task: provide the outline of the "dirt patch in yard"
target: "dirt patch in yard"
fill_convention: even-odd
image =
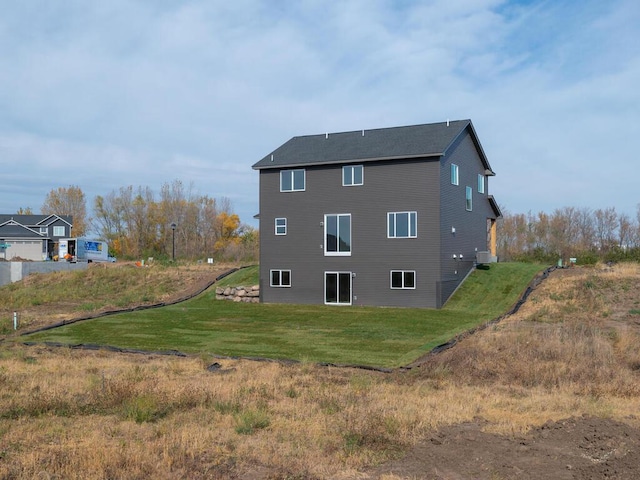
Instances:
[[[400,460],[385,465],[370,473],[370,478],[383,479],[436,479],[440,480],[469,479],[487,480],[508,479],[554,480],[597,479],[636,479],[640,468],[640,430],[614,420],[590,417],[580,417],[546,423],[523,436],[505,436],[482,432],[486,422],[481,420],[442,428]]]

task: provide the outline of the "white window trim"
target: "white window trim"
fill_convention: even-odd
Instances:
[[[394,290],[415,290],[417,282],[416,279],[416,274],[415,270],[391,270],[389,279],[390,281],[390,288]],[[401,273],[402,277],[402,287],[394,287],[392,279],[394,273]],[[405,286],[405,273],[413,273],[413,281],[414,287],[409,287]]]
[[[306,169],[286,169],[280,171],[280,192],[285,193],[306,191]],[[294,172],[301,171],[303,172],[303,188],[299,189],[295,189],[294,178]],[[282,183],[283,174],[286,172],[290,173],[291,177],[291,190],[284,190]]]
[[[417,211],[401,211],[399,212],[387,212],[387,238],[399,239],[408,238],[417,238],[418,234],[417,230],[418,228]],[[408,236],[397,236],[397,214],[408,214]],[[393,236],[389,234],[390,226],[390,215],[393,215],[394,229],[394,234]],[[411,235],[411,217],[412,213],[415,217],[415,231],[413,235]]]
[[[53,226],[53,236],[63,237],[66,236],[66,230],[64,226]],[[62,234],[56,234],[56,231],[59,231],[59,229],[62,229]]]
[[[323,248],[325,256],[351,256],[353,248],[352,230],[351,213],[343,213],[341,214],[325,214],[324,217],[324,248]],[[338,217],[337,226],[338,224],[338,232],[337,243],[339,247],[339,239],[340,235],[339,226],[339,217],[345,216],[349,216],[349,237],[350,241],[349,246],[350,248],[348,252],[335,251],[329,252],[327,249],[327,228],[328,224],[327,217],[331,217],[329,216],[334,216]]]
[[[275,218],[275,235],[280,236],[288,235],[287,234],[287,219],[284,217],[277,217],[279,218]],[[279,225],[278,222],[279,220],[283,220],[285,222],[281,225]],[[284,228],[284,232],[280,233],[278,231],[279,228]]]
[[[454,185],[459,185],[459,168],[457,164],[452,163],[451,166],[451,184]]]
[[[347,165],[342,167],[342,186],[347,186],[345,187],[354,186],[360,186],[364,185],[364,169],[363,165]],[[362,179],[360,183],[355,183],[353,180],[355,176],[354,175],[354,169],[358,167],[362,169]],[[345,169],[351,169],[351,173],[352,183],[347,184],[346,182],[345,184]]]
[[[341,306],[348,306],[352,305],[353,301],[353,272],[341,271],[324,271],[324,305]],[[344,302],[327,302],[326,298],[327,276],[329,274],[336,274],[338,277],[338,282],[340,274],[348,274],[349,278],[350,288],[350,298],[348,303]],[[339,298],[339,284],[338,287],[338,293]]]
[[[483,194],[485,193],[485,188],[486,188],[485,184],[486,180],[485,181],[485,176],[481,174],[478,174],[478,193]]]
[[[283,269],[271,269],[269,272],[270,287],[277,288],[290,288],[291,286],[291,270]],[[288,272],[289,274],[289,284],[287,285],[283,285],[282,282],[282,273],[284,272]],[[280,283],[276,285],[276,284],[273,283],[273,273],[275,272],[279,272],[279,277]]]
[[[466,186],[465,205],[466,210],[468,211],[472,211],[473,207],[473,188],[469,186]]]

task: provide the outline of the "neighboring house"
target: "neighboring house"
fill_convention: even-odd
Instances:
[[[440,308],[475,266],[477,253],[483,263],[495,259],[495,222],[501,213],[488,188],[488,177],[494,175],[470,119],[442,123],[295,137],[253,165],[260,177],[260,293],[262,302],[312,304],[426,307]]]
[[[0,260],[10,260],[14,258],[26,260],[40,261],[50,259],[57,253],[59,238],[66,238],[71,236],[72,222],[72,217],[65,215],[8,215],[0,214]]]

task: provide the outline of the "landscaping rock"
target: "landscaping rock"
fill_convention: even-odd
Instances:
[[[229,300],[237,302],[254,303],[259,303],[259,297],[260,295],[259,286],[255,285],[250,287],[239,286],[235,287],[216,287],[216,300]]]

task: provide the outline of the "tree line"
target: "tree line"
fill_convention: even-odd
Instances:
[[[629,260],[640,261],[640,203],[634,218],[624,213],[617,212],[614,207],[598,209],[567,207],[556,209],[551,214],[543,213],[511,214],[503,209],[503,217],[498,220],[497,246],[499,258],[503,261],[539,261],[553,264],[562,258],[565,263],[571,258],[576,258],[578,263],[594,263],[598,261],[614,261]]]
[[[79,186],[60,187],[48,193],[41,209],[41,214],[71,215],[73,219],[73,236],[78,237],[94,234],[98,238],[109,243],[110,253],[120,258],[168,258],[173,257],[187,259],[215,258],[219,260],[256,260],[258,253],[258,230],[242,223],[238,215],[234,213],[231,201],[227,197],[215,198],[195,193],[191,185],[187,187],[178,179],[170,183],[163,184],[158,195],[149,187],[141,186],[122,187],[104,196],[96,196],[93,202],[92,217],[87,214],[85,194]],[[32,213],[30,209],[21,209],[17,213]]]
[[[179,179],[162,185],[158,196],[150,187],[122,187],[104,196],[96,196],[93,202],[92,217],[87,214],[85,195],[78,186],[60,187],[48,193],[41,209],[42,214],[73,215],[73,235],[79,237],[94,231],[98,238],[108,242],[112,254],[121,258],[172,257],[174,249],[177,258],[198,259],[209,257],[232,260],[258,260],[259,232],[250,226],[241,223],[228,198],[213,198],[195,193],[191,185],[186,187]],[[511,213],[502,207],[503,216],[497,222],[497,252],[501,261],[533,261],[549,263],[576,258],[579,264],[600,261],[640,260],[640,203],[634,217],[616,211],[614,207],[599,209],[568,207],[556,209],[551,213]],[[21,209],[17,213],[32,213],[31,209]]]

